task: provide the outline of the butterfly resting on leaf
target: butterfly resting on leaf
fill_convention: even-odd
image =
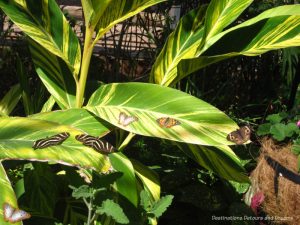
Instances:
[[[25,211],[20,209],[17,209],[13,207],[8,203],[5,202],[3,205],[3,213],[4,221],[12,223],[15,223],[23,220],[28,219],[32,216],[31,215]]]

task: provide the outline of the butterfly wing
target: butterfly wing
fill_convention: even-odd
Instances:
[[[32,216],[30,214],[23,210],[17,209],[16,209],[11,216],[11,217],[8,218],[9,222],[13,223],[18,222],[22,220],[28,219]]]
[[[239,145],[243,144],[249,140],[250,140],[251,132],[250,128],[247,126],[245,126],[240,128],[235,131],[231,132],[227,137],[227,140],[236,143],[238,145]]]
[[[122,126],[126,126],[132,123],[133,122],[138,121],[138,118],[133,116],[127,116],[125,113],[121,112],[119,116],[119,124],[124,125]]]
[[[118,123],[122,125],[123,125],[126,118],[126,114],[122,112],[119,114],[119,119]]]
[[[246,126],[244,126],[240,128],[240,134],[245,142],[248,142],[246,141],[250,140],[251,135],[251,131],[250,127]]]
[[[9,221],[10,217],[13,215],[14,209],[10,204],[6,203],[4,203],[3,206],[3,211],[4,221]]]
[[[161,118],[160,118],[156,120],[158,124],[162,127],[170,128],[174,126],[182,124],[177,120],[172,118],[167,117],[163,117]]]

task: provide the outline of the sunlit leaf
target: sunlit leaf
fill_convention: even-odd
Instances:
[[[199,99],[180,91],[154,84],[136,83],[116,83],[102,86],[93,94],[86,108],[96,115],[114,125],[131,132],[142,135],[163,138],[181,142],[205,145],[232,145],[232,142],[227,141],[226,136],[232,131],[237,129],[237,125],[221,111],[209,104]],[[163,117],[169,117],[177,120],[181,124],[169,128],[161,127],[156,120]],[[135,116],[139,120],[125,126],[119,123],[119,116],[122,112],[129,116]]]

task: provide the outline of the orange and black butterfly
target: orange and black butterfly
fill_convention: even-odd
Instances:
[[[174,126],[182,124],[177,120],[169,117],[163,117],[161,118],[160,118],[156,120],[157,122],[160,126],[161,127],[170,128]]]

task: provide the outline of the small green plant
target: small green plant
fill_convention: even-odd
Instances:
[[[174,196],[172,195],[167,195],[163,197],[162,197],[157,201],[153,201],[150,196],[148,192],[144,190],[143,189],[140,193],[140,204],[143,210],[144,224],[145,224],[146,220],[148,223],[146,224],[154,224],[151,222],[156,220],[154,219],[158,219],[167,209],[171,204]]]
[[[299,130],[300,122],[299,124],[300,115],[290,115],[285,112],[280,112],[282,113],[268,115],[267,119],[266,117],[267,123],[261,124],[258,128],[257,134],[260,136],[267,135],[268,135],[272,136],[275,140],[279,141],[283,141],[290,142],[294,145],[292,145],[292,150],[297,156],[298,154],[298,170],[300,170],[300,128]]]
[[[266,119],[268,123],[261,124],[258,128],[257,134],[260,136],[267,135],[271,135],[275,140],[280,141],[289,140],[294,141],[298,139],[299,139],[300,132],[298,127],[297,124],[297,120],[299,117],[299,115],[291,118],[286,112],[281,112],[281,113],[269,115]]]
[[[97,220],[100,215],[105,215],[108,217],[110,217],[118,223],[123,224],[128,224],[129,220],[123,211],[122,207],[115,201],[109,198],[103,199],[99,205],[98,197],[104,193],[104,196],[110,196],[109,193],[110,184],[120,177],[121,173],[114,173],[107,175],[101,176],[94,174],[93,179],[93,183],[89,185],[83,185],[76,187],[69,185],[72,190],[72,196],[76,199],[81,199],[84,203],[88,209],[88,213],[87,220],[85,224],[88,225],[94,224]]]

